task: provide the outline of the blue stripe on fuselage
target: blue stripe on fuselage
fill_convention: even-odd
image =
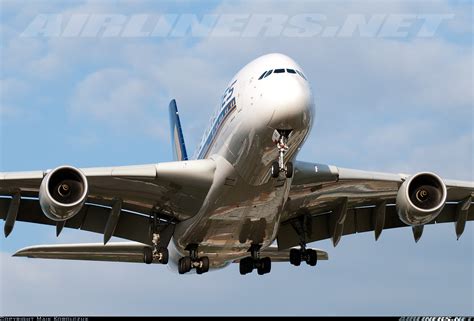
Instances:
[[[235,110],[236,106],[235,96],[225,106],[221,111],[215,121],[211,129],[205,142],[201,148],[198,154],[198,159],[202,159],[202,158],[206,157],[213,143],[214,143],[218,133],[222,127],[229,115]]]

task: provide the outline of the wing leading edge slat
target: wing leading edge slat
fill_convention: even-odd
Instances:
[[[112,234],[111,235],[122,238],[146,244],[151,244],[152,236],[152,221],[150,217],[122,210]],[[79,229],[96,233],[105,234],[111,211],[111,208],[104,207],[91,204],[86,204],[76,216],[66,221],[65,228]],[[21,221],[49,225],[56,225],[58,222],[51,220],[44,215],[37,200],[36,199],[21,199],[16,220]],[[5,219],[7,212],[13,199],[5,198],[0,198],[0,218]],[[168,232],[163,235],[163,230],[161,237],[164,242],[168,237]],[[159,228],[164,228],[164,225]],[[169,238],[172,238],[170,233]]]

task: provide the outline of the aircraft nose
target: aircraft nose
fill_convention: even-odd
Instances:
[[[273,114],[269,124],[270,127],[277,129],[294,129],[305,128],[309,126],[312,120],[312,112],[313,104],[311,91],[307,82],[298,78],[290,76],[275,80],[272,85],[271,95],[267,97],[269,105],[273,107]]]

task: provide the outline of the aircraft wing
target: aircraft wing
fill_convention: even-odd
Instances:
[[[374,231],[377,240],[383,229],[387,229],[408,226],[399,219],[395,205],[398,191],[403,182],[410,176],[406,174],[392,174],[341,168],[329,165],[304,162],[295,162],[295,168],[294,177],[282,218],[282,222],[278,235],[278,244],[280,249],[285,249],[297,245],[302,241],[309,242],[331,238],[335,247],[343,235]],[[455,222],[455,229],[458,239],[461,235],[466,221],[474,220],[474,206],[471,206],[474,193],[474,183],[450,180],[443,180],[447,189],[446,203],[440,214],[428,224],[450,222]],[[416,242],[420,238],[423,230],[423,225],[412,228]]]
[[[14,172],[0,173],[0,218],[5,219],[5,236],[10,233],[16,220],[42,224],[57,225],[57,234],[65,227],[86,230],[104,234],[104,243],[114,236],[151,245],[152,226],[162,230],[176,222],[191,217],[197,213],[213,181],[215,164],[212,159],[132,166],[90,168],[78,169],[87,177],[88,191],[86,203],[76,215],[64,222],[57,222],[46,217],[43,213],[38,201],[38,197],[41,183],[50,170],[30,172]],[[113,217],[116,200],[120,200],[120,211]],[[165,233],[171,238],[172,231]]]
[[[13,256],[33,258],[54,259],[83,260],[100,261],[125,262],[143,263],[143,252],[145,247],[152,247],[140,243],[132,242],[114,242],[106,245],[99,243],[69,244],[45,245],[41,245],[24,248],[16,252]],[[156,259],[153,263],[159,263]]]

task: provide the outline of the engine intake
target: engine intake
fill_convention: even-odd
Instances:
[[[413,175],[403,183],[398,192],[396,202],[397,211],[401,221],[408,225],[414,226],[427,224],[436,218],[441,212],[446,202],[447,192],[445,184],[436,174],[424,172]]]
[[[42,210],[47,217],[55,221],[63,221],[71,218],[79,212],[87,199],[88,189],[87,177],[78,169],[68,166],[61,166],[48,173],[44,178],[41,184],[39,192],[39,200]]]

